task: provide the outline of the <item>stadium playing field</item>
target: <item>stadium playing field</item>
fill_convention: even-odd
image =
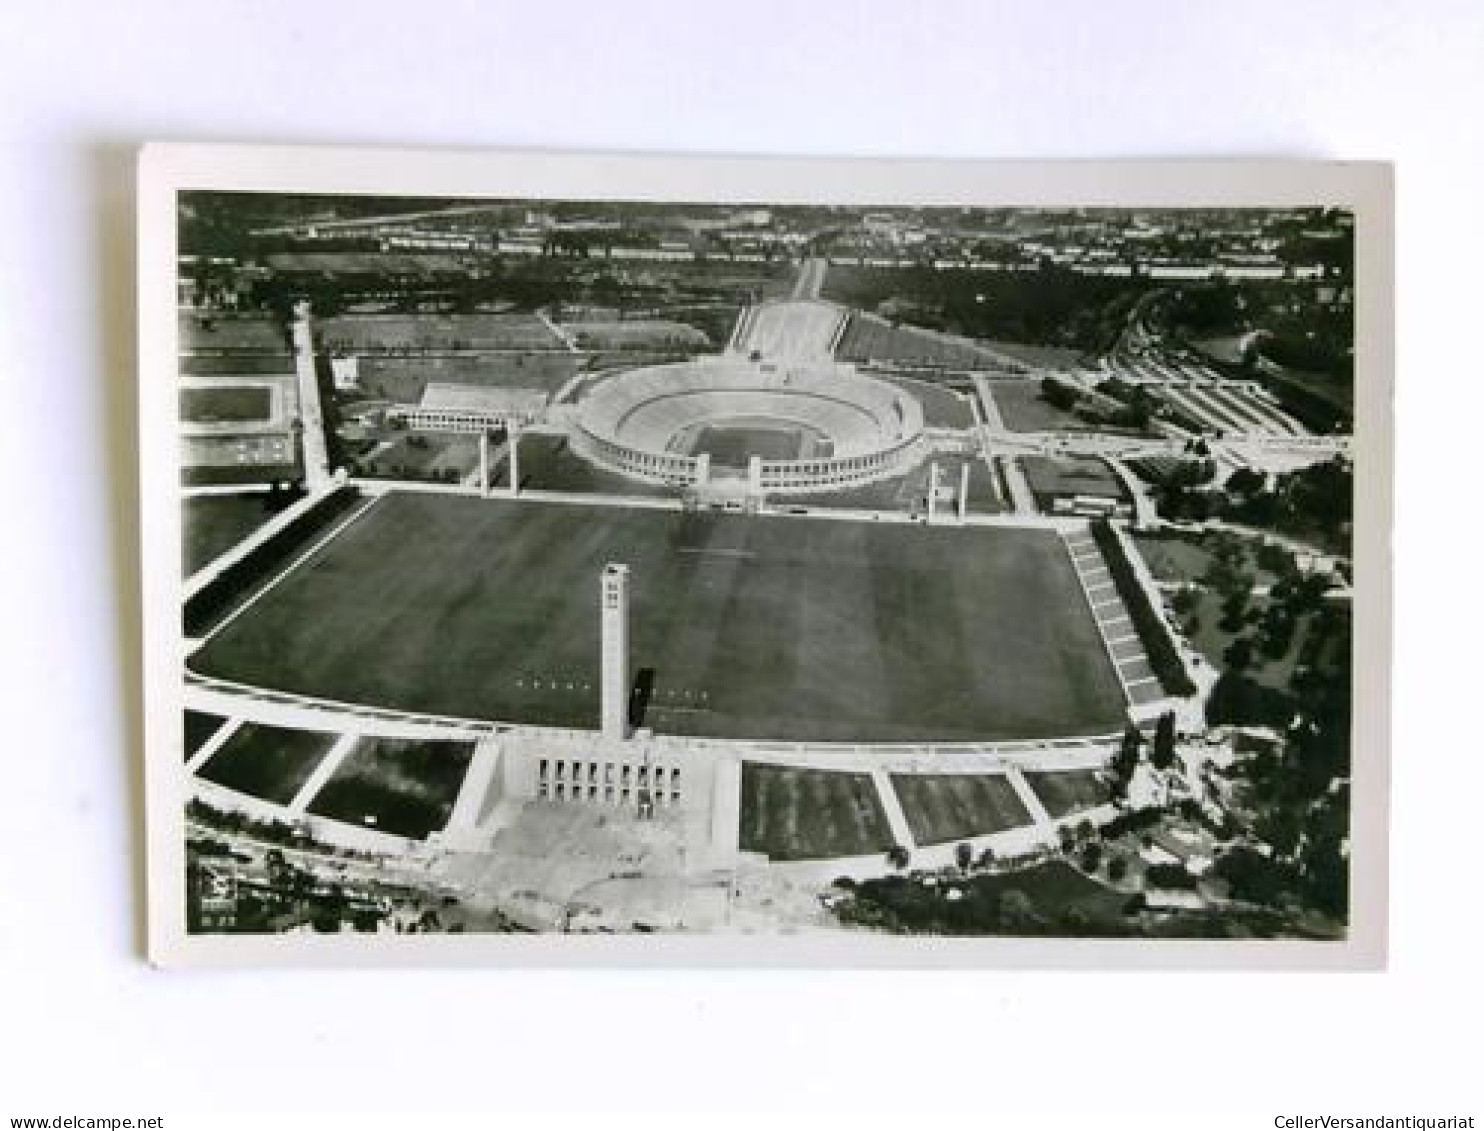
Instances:
[[[775,426],[759,423],[752,426],[705,426],[699,432],[691,446],[691,454],[708,453],[715,464],[735,468],[746,468],[753,454],[764,460],[792,460],[800,458],[803,437],[800,430],[783,424]]]
[[[642,722],[660,732],[709,736],[848,741],[982,739],[1110,732],[1123,721],[1123,698],[1061,543],[1051,531],[922,526],[584,506],[397,493],[383,499],[205,644],[191,662],[202,673],[290,691],[424,712],[578,727],[597,726],[598,571],[609,560],[631,566],[632,666],[643,695]]]

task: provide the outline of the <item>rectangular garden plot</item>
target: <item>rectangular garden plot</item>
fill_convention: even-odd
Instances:
[[[1080,810],[1092,808],[1105,803],[1109,800],[1108,790],[1094,770],[1077,770],[1073,771],[1028,771],[1024,773],[1025,779],[1052,817],[1059,818]]]
[[[334,743],[337,736],[331,733],[302,731],[255,724],[244,724],[206,762],[198,772],[205,779],[238,791],[281,804],[290,802]]]
[[[369,738],[362,740],[334,772],[309,805],[311,813],[406,837],[422,838],[443,828],[449,818],[472,753],[473,744],[468,742]]]
[[[746,762],[742,764],[740,842],[742,851],[763,853],[775,860],[823,859],[885,852],[893,842],[882,804],[869,774],[770,765]]]
[[[225,720],[221,717],[187,709],[184,713],[184,760],[189,761],[223,725]]]
[[[1005,776],[1000,774],[892,774],[891,780],[914,838],[921,845],[939,844],[997,832],[1031,823],[1031,816]]]

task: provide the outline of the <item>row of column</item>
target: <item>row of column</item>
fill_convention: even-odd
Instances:
[[[898,463],[907,446],[863,456],[810,462],[786,461],[758,461],[757,470],[753,477],[758,487],[801,487],[824,486],[876,474],[888,470]]]
[[[486,428],[479,433],[480,487],[482,497],[489,497],[492,493],[492,475],[490,441],[490,433]],[[518,495],[520,479],[519,460],[519,441],[520,429],[511,425],[508,432],[509,467],[510,471],[507,494],[512,497]]]
[[[579,454],[589,455],[598,462],[628,473],[675,483],[690,484],[697,481],[697,462],[695,457],[647,452],[611,443],[580,428],[574,434]]]

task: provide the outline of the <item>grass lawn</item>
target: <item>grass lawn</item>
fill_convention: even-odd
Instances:
[[[981,459],[954,455],[938,455],[921,463],[906,474],[840,490],[774,496],[773,503],[783,506],[795,504],[818,508],[863,509],[925,514],[930,466],[934,461],[939,465],[940,482],[957,492],[963,464],[969,464],[968,511],[973,514],[997,514],[1008,510],[995,489],[993,472]],[[944,508],[951,511],[956,504],[946,503]]]
[[[1195,583],[1204,576],[1213,559],[1213,555],[1201,542],[1188,538],[1158,537],[1135,533],[1131,536],[1140,554],[1156,579],[1181,584]]]
[[[1115,499],[1126,499],[1127,493],[1121,481],[1105,460],[1091,456],[1057,456],[1025,455],[1020,460],[1028,485],[1044,509],[1049,509],[1052,500],[1058,497],[1085,495]]]
[[[999,774],[913,774],[891,774],[892,782],[915,840],[922,845],[939,844],[996,832],[1031,823],[1030,815],[1006,778]]]
[[[205,744],[208,740],[227,721],[221,717],[190,710],[185,710],[184,715],[184,760],[189,761]]]
[[[890,377],[890,382],[900,387],[917,399],[922,407],[926,425],[930,427],[964,430],[973,428],[976,422],[973,410],[966,398],[946,387],[904,377]]]
[[[1109,800],[1109,792],[1093,770],[1073,771],[1027,771],[1023,774],[1028,784],[1054,819],[1079,811],[1101,805]]]
[[[1200,534],[1158,537],[1148,534],[1132,534],[1135,545],[1156,579],[1181,584],[1200,583],[1205,580],[1216,558],[1216,550],[1219,545],[1240,546],[1243,551],[1237,568],[1250,577],[1253,587],[1267,587],[1279,580],[1279,575],[1257,564],[1253,547],[1247,538],[1221,531],[1207,531]]]
[[[836,349],[836,356],[842,360],[893,362],[960,369],[1004,369],[1004,359],[969,339],[931,331],[906,324],[892,325],[886,320],[873,315],[858,312],[852,315]]]
[[[521,489],[556,491],[583,494],[674,497],[675,488],[630,478],[595,466],[572,452],[565,437],[539,434],[522,434],[519,441]],[[499,458],[492,473],[493,485],[504,488],[509,482],[509,456]]]
[[[563,342],[536,315],[517,313],[335,315],[319,320],[320,335],[325,348],[359,354],[414,352],[441,353],[482,350],[562,350]]]
[[[241,495],[210,495],[187,498],[182,501],[182,565],[184,576],[189,576],[239,543],[271,517],[273,512],[268,508],[269,496],[260,491]]]
[[[418,403],[428,383],[452,383],[494,388],[527,388],[555,392],[577,372],[581,357],[568,352],[534,353],[499,353],[401,357],[364,356],[358,364],[361,395],[403,403]]]
[[[292,483],[302,478],[302,473],[298,466],[291,462],[260,462],[241,465],[191,466],[181,468],[182,486],[256,485],[267,483]]]
[[[1003,528],[936,527],[566,505],[398,493],[389,495],[203,646],[191,665],[206,674],[341,700],[463,716],[587,728],[597,725],[598,571],[609,561],[631,566],[631,671],[652,676],[653,693],[643,722],[661,732],[715,736],[859,741],[983,739],[1110,732],[1121,724],[1124,700],[1062,544],[1052,532]]]
[[[1058,860],[1040,864],[1020,871],[977,876],[970,882],[980,893],[999,895],[1012,890],[1022,891],[1043,914],[1073,905],[1081,905],[1088,911],[1094,910],[1110,915],[1121,916],[1124,897],[1063,861]]]
[[[743,851],[764,853],[774,860],[822,859],[884,852],[894,844],[885,814],[871,778],[866,774],[784,767],[746,762],[742,766],[742,784],[739,844]]]
[[[1083,366],[1083,354],[1079,350],[1063,347],[1031,344],[992,339],[985,339],[984,344],[995,351],[1022,362],[1034,369],[1076,370]]]
[[[395,438],[390,447],[362,461],[362,473],[369,476],[419,479],[462,480],[478,465],[479,438],[472,435],[443,435],[416,433]]]
[[[1040,382],[1032,379],[1017,380],[996,380],[988,382],[991,394],[1006,426],[1010,431],[1025,432],[1067,430],[1087,430],[1088,424],[1071,412],[1057,408],[1042,398]]]
[[[187,387],[179,390],[180,415],[183,420],[199,423],[219,423],[261,421],[269,418],[272,403],[271,390],[264,386],[228,386],[215,387]]]
[[[182,352],[285,354],[290,350],[289,332],[285,326],[272,317],[263,315],[212,313],[183,311],[178,315],[179,343]]]
[[[866,913],[847,916],[847,920],[894,932],[969,935],[1097,936],[1130,934],[1133,929],[1123,913],[1124,897],[1059,860],[1015,872],[975,875],[964,880],[931,888],[900,875],[865,881],[856,886],[854,905]],[[1021,910],[1012,911],[1012,892],[1024,897]]]
[[[1201,589],[1193,612],[1181,619],[1183,629],[1194,625],[1195,631],[1187,634],[1191,644],[1217,669],[1228,668],[1225,651],[1239,636],[1254,637],[1256,630],[1248,623],[1235,633],[1222,627],[1223,610],[1221,597],[1210,589]],[[1256,652],[1254,664],[1244,672],[1259,684],[1281,691],[1291,690],[1293,674],[1299,663],[1306,637],[1311,629],[1314,617],[1306,614],[1297,621],[1290,646],[1282,656],[1272,660]],[[1257,614],[1266,611],[1272,602],[1262,597],[1254,597],[1250,603],[1250,611]]]
[[[1252,546],[1239,536],[1209,531],[1199,538],[1134,536],[1136,545],[1157,580],[1175,585],[1196,587],[1195,605],[1187,613],[1176,617],[1194,648],[1217,670],[1229,667],[1224,652],[1239,636],[1255,637],[1253,623],[1244,623],[1236,632],[1223,627],[1223,597],[1208,579],[1216,561],[1215,549],[1220,545],[1239,546],[1243,551],[1236,569],[1245,580],[1242,588],[1262,590],[1278,582],[1278,574],[1257,564]],[[1313,626],[1313,616],[1305,615],[1297,620],[1289,648],[1281,657],[1270,658],[1255,650],[1253,666],[1245,672],[1257,683],[1278,690],[1287,690],[1303,653],[1304,643]],[[1249,615],[1255,619],[1267,610],[1273,602],[1262,594],[1253,594],[1249,602]]]
[[[198,772],[201,777],[244,793],[287,805],[337,739],[332,733],[300,731],[256,724],[243,724],[207,761]]]
[[[408,837],[422,838],[443,828],[449,818],[474,747],[466,742],[402,740],[376,738],[362,740],[331,776],[309,805],[312,813]]]
[[[583,321],[566,323],[561,326],[583,350],[609,350],[666,348],[673,349],[707,349],[711,344],[706,334],[694,327],[680,322],[659,319],[647,320],[638,319],[621,321]]]

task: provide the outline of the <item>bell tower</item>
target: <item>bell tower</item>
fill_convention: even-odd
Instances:
[[[628,738],[630,686],[629,671],[628,595],[629,569],[625,564],[609,563],[600,574],[601,674],[601,730],[604,739],[621,740]]]

